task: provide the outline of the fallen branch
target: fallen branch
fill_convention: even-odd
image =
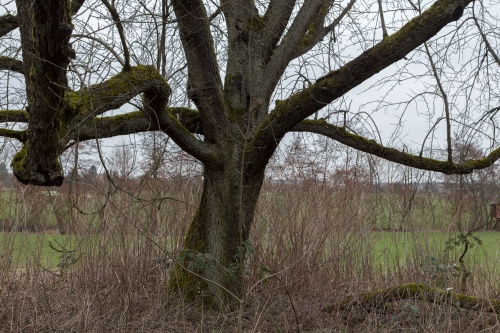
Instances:
[[[473,296],[458,294],[421,284],[416,284],[412,283],[395,286],[364,293],[358,295],[347,297],[335,304],[325,307],[322,311],[330,313],[349,310],[358,307],[362,307],[368,309],[383,309],[390,303],[397,301],[408,299],[413,299],[438,304],[452,304],[463,309],[474,311],[482,311],[495,313],[500,319],[500,301],[483,299]]]

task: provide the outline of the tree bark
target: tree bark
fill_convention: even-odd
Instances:
[[[200,297],[215,305],[225,304],[232,299],[239,298],[244,292],[244,288],[241,282],[242,272],[244,264],[245,248],[244,244],[249,240],[249,234],[259,194],[264,177],[264,172],[244,171],[245,165],[241,163],[243,156],[243,146],[234,147],[228,156],[236,156],[227,160],[223,167],[215,169],[205,168],[204,173],[204,187],[199,206],[185,238],[184,249],[179,258],[171,280],[170,285],[174,290],[178,290],[189,299],[194,299]]]
[[[61,185],[64,179],[61,166],[58,159],[61,152],[59,146],[59,134],[61,117],[66,104],[65,95],[67,88],[66,69],[74,52],[71,48],[69,41],[72,30],[69,1],[60,0],[56,1],[40,1],[16,0],[17,5],[23,52],[24,73],[26,82],[28,102],[28,139],[21,150],[15,156],[12,162],[12,166],[14,174],[18,180],[25,184],[46,185]]]

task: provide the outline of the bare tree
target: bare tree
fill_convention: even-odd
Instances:
[[[244,295],[244,280],[240,279],[244,244],[248,239],[266,166],[287,132],[310,132],[322,135],[356,149],[411,167],[451,174],[465,174],[491,165],[500,158],[497,136],[498,106],[498,57],[495,52],[497,19],[489,13],[486,3],[467,0],[405,1],[392,2],[389,10],[384,2],[315,0],[276,0],[262,1],[240,0],[205,1],[201,0],[45,1],[16,0],[16,8],[5,7],[0,23],[2,53],[0,69],[24,84],[24,92],[5,83],[1,87],[9,91],[9,103],[1,103],[0,120],[7,124],[27,124],[27,128],[5,127],[0,130],[0,135],[20,142],[23,148],[13,157],[12,168],[18,181],[38,185],[62,185],[63,173],[58,158],[64,150],[78,142],[148,131],[162,131],[187,153],[197,159],[204,167],[204,187],[199,206],[185,239],[185,250],[170,284],[191,297],[202,294],[217,302]],[[469,161],[453,161],[451,134],[456,126],[469,128],[468,135],[490,140],[487,156]],[[419,155],[408,154],[398,140],[406,114],[421,113],[428,123],[428,133]],[[377,129],[368,110],[390,110],[397,115],[396,131],[388,145],[360,135]],[[357,100],[348,92],[361,84],[370,91],[365,98],[374,100],[354,111],[351,102]],[[404,101],[393,98],[393,90],[410,80],[406,93],[394,95],[411,97]],[[441,143],[447,153],[446,161],[435,159],[434,151]],[[116,114],[108,114],[126,105],[137,110]],[[189,264],[201,258],[208,262],[198,267]],[[385,70],[386,77],[376,74]]]
[[[495,203],[498,198],[498,171],[494,164],[493,166],[480,170],[472,174],[465,174],[445,176],[444,181],[447,191],[447,197],[449,201],[454,223],[456,224],[459,230],[473,230],[479,227],[486,227],[491,228],[495,226],[490,223],[490,204]],[[463,161],[480,158],[483,154],[483,150],[479,144],[475,142],[463,142],[458,135],[453,144],[454,152],[454,158],[459,161]]]

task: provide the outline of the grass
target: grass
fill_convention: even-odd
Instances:
[[[72,235],[54,234],[44,219],[38,220],[38,233],[26,231],[0,233],[0,252],[13,259],[9,267],[0,267],[0,331],[75,332],[89,331],[144,332],[235,332],[237,314],[231,309],[209,309],[198,303],[188,303],[179,296],[168,293],[165,287],[170,273],[168,258],[177,254],[200,194],[190,182],[171,183],[165,182],[149,187],[132,186],[107,197],[103,188],[62,189],[62,204],[73,208],[64,210],[64,230]],[[325,306],[360,293],[403,283],[435,283],[421,267],[431,255],[448,264],[457,259],[455,254],[444,251],[444,242],[456,232],[445,229],[428,231],[430,223],[422,221],[427,215],[416,212],[409,213],[405,232],[376,231],[381,220],[373,214],[373,193],[355,189],[344,192],[333,192],[310,185],[300,188],[269,186],[263,190],[251,236],[254,253],[248,258],[245,279],[249,294],[244,310],[244,332],[301,332],[305,333],[346,332],[453,332],[458,325],[462,332],[494,331],[500,327],[498,319],[480,311],[467,313],[447,304],[430,304],[413,300],[394,302],[383,313],[361,308],[330,314],[321,311]],[[499,248],[498,232],[478,232],[483,245],[472,249],[467,255],[467,262],[473,274],[468,286],[469,294],[493,300],[500,291]],[[35,207],[42,207],[45,215],[59,202],[48,204],[28,189],[16,193],[16,225],[22,226]],[[396,223],[402,206],[394,202],[397,197],[393,194],[380,202],[390,203],[383,209]],[[156,197],[176,198],[162,201],[160,209]],[[276,274],[264,281],[258,281],[269,272]],[[456,280],[445,281],[455,288],[458,284]],[[447,221],[439,220],[434,225],[445,226]],[[426,198],[419,198],[423,206]]]
[[[379,264],[384,265],[390,264],[392,268],[399,264],[403,264],[414,257],[417,251],[424,251],[437,258],[456,263],[463,252],[465,246],[461,245],[447,251],[445,242],[457,233],[450,232],[430,231],[422,231],[420,232],[377,232],[373,233],[375,243],[373,252],[375,265]],[[480,239],[482,244],[478,245],[476,241],[469,239],[473,245],[468,251],[464,258],[466,263],[473,266],[482,264],[486,261],[500,262],[500,236],[498,232],[477,232],[473,234]]]
[[[31,264],[36,264],[48,268],[56,267],[59,264],[61,255],[65,252],[75,251],[75,246],[77,246],[77,237],[58,234],[30,233],[0,233],[0,253],[11,258],[12,269],[23,268]]]
[[[446,250],[445,243],[454,233],[434,231],[420,232],[371,232],[369,237],[373,242],[373,267],[392,270],[405,264],[415,258],[415,254],[423,249],[433,257],[438,258],[443,261],[456,262],[463,251],[463,245],[458,246],[450,251]],[[65,253],[74,253],[78,256],[85,255],[83,250],[88,242],[100,236],[98,234],[89,236],[63,235],[55,233],[0,233],[0,253],[5,253],[7,248],[12,261],[17,263],[17,267],[25,266],[28,261],[38,258],[38,263],[45,267],[57,267],[61,260],[61,256]],[[465,262],[470,266],[481,265],[487,261],[500,262],[500,238],[497,232],[477,232],[473,234],[483,242],[479,246],[472,240],[474,244],[468,251],[465,257]],[[156,241],[163,242],[163,246],[170,247],[162,239],[156,237]]]

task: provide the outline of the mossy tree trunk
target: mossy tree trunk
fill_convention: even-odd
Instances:
[[[63,181],[62,169],[58,160],[61,150],[59,143],[59,137],[61,116],[66,104],[65,97],[68,87],[66,72],[70,59],[74,54],[69,42],[72,31],[69,1],[41,1],[17,0],[18,18],[23,49],[24,72],[28,102],[28,127],[27,140],[24,145],[21,153],[16,155],[13,165],[14,174],[19,181],[39,185],[60,185]]]
[[[236,297],[240,297],[244,291],[241,282],[241,270],[243,269],[246,246],[244,244],[248,241],[250,229],[263,179],[263,172],[252,176],[242,175],[242,168],[241,161],[229,159],[222,168],[213,169],[205,167],[203,189],[200,203],[186,236],[183,251],[179,258],[179,263],[170,282],[170,287],[181,291],[190,299],[200,296],[216,304],[221,304]]]

